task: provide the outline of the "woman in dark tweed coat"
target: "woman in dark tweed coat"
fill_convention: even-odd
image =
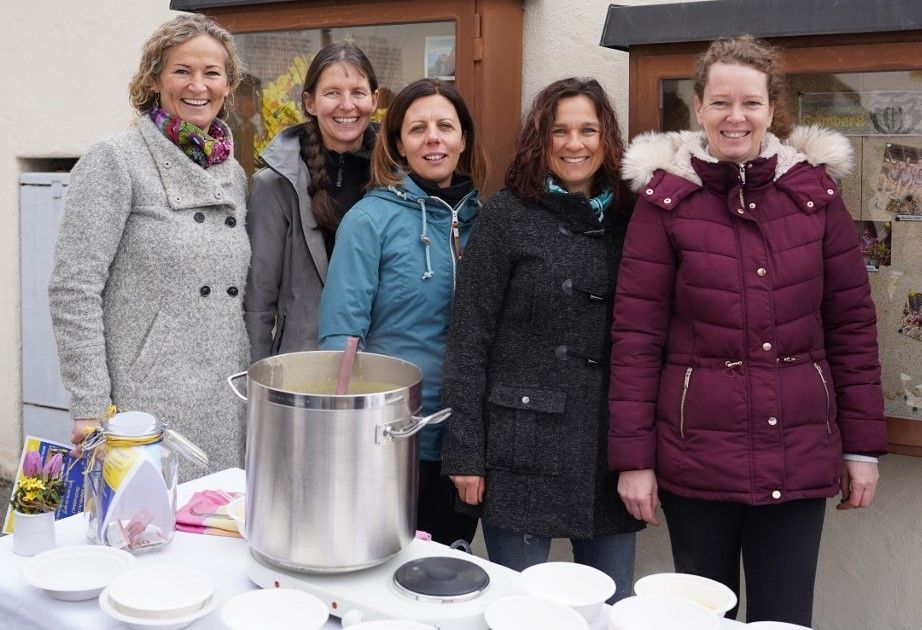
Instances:
[[[572,78],[553,83],[538,95],[519,135],[515,157],[506,174],[506,189],[493,196],[481,212],[461,262],[445,364],[444,401],[455,411],[444,432],[442,472],[452,478],[465,504],[482,506],[483,529],[490,559],[518,570],[547,560],[552,537],[570,537],[576,561],[601,569],[615,579],[619,596],[629,595],[633,578],[635,532],[643,526],[626,512],[606,463],[607,401],[611,306],[629,204],[620,184],[619,169],[623,147],[617,120],[603,89],[596,81]]]

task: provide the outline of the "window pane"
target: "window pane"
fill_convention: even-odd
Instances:
[[[437,22],[323,29],[310,29],[236,34],[235,39],[248,72],[235,96],[235,103],[229,119],[235,138],[235,154],[248,175],[252,175],[258,154],[279,131],[303,120],[300,97],[306,70],[316,52],[329,43],[340,41],[352,41],[364,51],[374,67],[379,83],[380,95],[374,119],[381,120],[393,95],[410,82],[428,76],[438,76],[446,80],[454,81],[454,52],[455,22]]]

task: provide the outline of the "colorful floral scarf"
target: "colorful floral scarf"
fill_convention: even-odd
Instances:
[[[611,203],[613,196],[613,192],[611,186],[606,186],[599,195],[588,200],[591,208],[595,213],[600,223],[603,221],[605,211]],[[551,177],[547,177],[545,184],[545,189],[549,192],[559,194],[570,194],[567,190],[561,186]]]
[[[191,159],[204,168],[223,162],[232,154],[232,142],[228,135],[227,127],[220,121],[216,119],[211,125],[207,133],[195,125],[172,115],[158,106],[154,106],[149,110],[148,115],[156,126]]]

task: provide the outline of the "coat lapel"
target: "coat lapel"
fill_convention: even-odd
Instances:
[[[304,238],[321,280],[321,284],[325,284],[328,266],[328,258],[322,230],[318,229],[318,225],[311,208],[310,199],[306,198],[309,184],[309,176],[307,168],[298,169],[296,190],[299,200],[299,210]]]
[[[239,167],[233,159],[229,159],[206,170],[191,160],[160,131],[147,116],[141,116],[138,122],[138,127],[153,157],[166,193],[169,206],[173,210],[183,210],[228,204],[233,206],[235,173]]]

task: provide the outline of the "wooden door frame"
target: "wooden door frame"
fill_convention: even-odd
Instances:
[[[456,23],[456,85],[469,107],[478,133],[478,141],[482,143],[492,166],[484,194],[490,194],[501,187],[506,166],[511,158],[513,143],[520,121],[522,80],[522,51],[523,9],[522,0],[441,0],[437,3],[426,0],[303,0],[294,2],[211,8],[206,13],[231,32],[238,33],[451,21]]]
[[[767,39],[785,49],[785,70],[791,74],[833,72],[862,72],[908,70],[922,70],[922,30],[889,33],[829,35]],[[707,47],[708,42],[687,43],[634,46],[630,47],[629,70],[630,89],[629,102],[629,129],[632,137],[645,131],[661,130],[662,93],[660,88],[662,80],[685,79],[692,76],[696,57]],[[886,416],[891,452],[922,457],[922,421],[896,416]]]

